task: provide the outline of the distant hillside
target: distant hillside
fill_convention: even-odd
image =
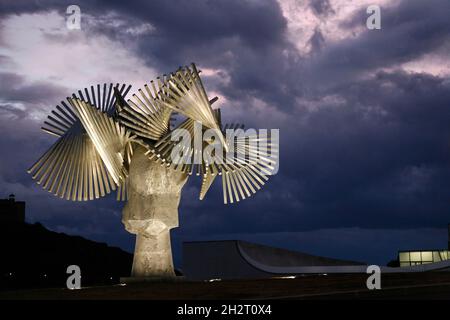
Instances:
[[[47,230],[42,224],[10,223],[6,224],[2,223],[0,235],[0,289],[47,287],[66,287],[66,280],[68,276],[65,271],[69,265],[76,265],[80,267],[82,276],[81,285],[85,286],[89,285],[114,284],[119,282],[119,278],[130,275],[133,255],[115,247],[110,247],[105,244],[88,240],[78,236],[72,236]]]

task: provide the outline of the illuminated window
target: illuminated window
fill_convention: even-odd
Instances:
[[[434,251],[433,254],[433,261],[441,261],[440,255],[438,251]]]
[[[399,252],[398,258],[399,258],[400,267],[404,267],[418,265],[425,264],[442,261],[449,260],[450,255],[448,250],[443,250],[441,251],[407,251]]]
[[[410,258],[411,262],[420,262],[421,260],[421,252],[410,252]]]
[[[399,259],[400,263],[408,263],[409,266],[410,258],[409,252],[400,252],[399,255]]]
[[[433,262],[433,252],[431,251],[425,251],[421,253],[422,255],[422,262],[431,262],[429,263]]]

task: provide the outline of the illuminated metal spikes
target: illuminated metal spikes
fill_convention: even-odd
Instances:
[[[213,113],[210,101],[209,101],[195,65],[196,64],[191,64],[192,70],[188,67],[181,68],[168,80],[167,91],[167,99],[160,101],[163,105],[192,119],[200,122],[207,127],[218,131],[219,138],[225,147],[226,148],[225,140],[220,130],[220,127]]]
[[[28,171],[37,182],[45,189],[59,197],[74,201],[83,201],[96,199],[106,195],[117,188],[111,176],[106,169],[90,138],[84,133],[79,123],[74,127],[60,138]]]
[[[221,167],[224,204],[238,202],[249,197],[262,187],[275,168],[276,162],[278,159],[278,144],[271,141],[267,134],[255,134],[246,134],[236,137],[231,149],[233,153],[231,162],[229,154],[227,155],[227,159]]]
[[[118,201],[127,201],[129,197],[128,196],[128,182],[129,178],[126,178],[119,186],[117,190],[117,194],[116,199]]]
[[[121,126],[105,113],[84,101],[74,98],[69,98],[70,103],[76,111],[78,117],[104,163],[108,171],[117,185],[119,185],[124,181],[128,174],[124,164],[126,157],[126,153],[129,153],[130,147],[126,147],[132,140],[131,133]]]
[[[85,101],[94,106],[101,111],[110,115],[114,114],[116,98],[114,97],[113,90],[113,83],[107,84],[106,83],[102,85],[99,84],[95,87],[91,86],[89,91],[86,87],[83,91],[79,89],[78,94],[73,94],[72,97]],[[57,105],[55,110],[53,110],[44,123],[42,130],[50,134],[60,137],[70,129],[78,120],[77,116],[66,102],[62,101],[61,106]],[[132,85],[116,84],[115,87],[121,95],[125,97]]]
[[[261,186],[265,184],[268,179],[266,175],[262,174],[252,166],[247,167],[242,167],[233,171],[228,171],[224,170],[222,173],[222,180],[223,194],[224,204],[230,203],[237,202],[251,196],[251,193],[256,193],[256,191],[261,189]],[[249,189],[251,192],[250,194]]]
[[[135,134],[140,137],[158,141],[162,136],[166,135],[170,127],[170,122],[172,111],[172,109],[165,106],[160,102],[167,99],[166,86],[168,79],[166,75],[163,75],[162,79],[158,78],[156,87],[154,81],[150,81],[150,88],[146,83],[144,86],[144,90],[138,89],[139,95],[133,94],[133,96],[121,109],[119,113],[119,118],[120,122]]]
[[[128,186],[129,178],[127,177],[122,181],[121,182],[119,186],[118,185],[116,200],[119,201],[127,201],[129,197],[128,196]],[[130,165],[133,154],[133,144],[131,143],[127,143],[125,147],[125,160],[124,165],[126,170],[129,170],[129,165]],[[149,146],[142,141],[140,140],[132,140],[137,144],[141,144],[144,148],[149,149]]]
[[[164,75],[141,89],[127,101],[126,96],[131,86],[107,84],[92,86],[79,91],[56,108],[44,123],[43,130],[60,138],[28,171],[48,191],[66,199],[80,201],[98,198],[118,189],[117,200],[128,199],[128,171],[133,153],[133,145],[139,144],[148,150],[147,154],[151,160],[190,175],[195,174],[203,178],[199,198],[203,199],[217,177],[221,174],[224,203],[233,203],[247,198],[261,188],[275,169],[278,159],[278,147],[267,134],[258,134],[254,131],[243,131],[243,126],[236,124],[222,126],[220,110],[210,108],[217,98],[209,101],[196,67],[192,66],[181,68],[168,76]],[[171,117],[177,112],[188,118],[171,131]],[[215,134],[206,129],[213,129]]]
[[[195,140],[196,130],[201,132],[199,133],[203,136],[203,128],[201,123],[197,122],[190,118],[188,118],[177,126],[174,130],[170,132],[163,137],[152,147],[148,147],[149,151],[146,154],[150,154],[150,159],[165,165],[174,167],[174,169],[182,171],[190,175],[194,172],[196,159],[202,154],[203,150],[207,143],[202,141],[199,145],[195,145]],[[177,163],[174,163],[172,157],[172,151],[182,137],[183,133],[188,133],[191,142],[190,145],[180,147],[177,151],[185,155]],[[220,125],[220,109],[214,109],[213,113],[216,118],[219,125]],[[197,168],[197,175],[200,175],[201,168]],[[196,137],[198,138],[202,139],[202,137]]]
[[[155,144],[153,148],[151,146],[147,153],[150,159],[160,163],[163,165],[172,166],[176,170],[180,170],[186,173],[192,174],[193,164],[192,158],[194,154],[201,152],[201,146],[195,153],[194,150],[193,139],[191,139],[191,144],[187,146],[180,146],[179,152],[182,156],[177,163],[174,163],[172,157],[172,151],[182,137],[183,133],[187,133],[190,139],[194,137],[194,128],[195,124],[194,120],[188,118],[177,126],[177,128],[162,138]]]
[[[116,190],[116,184],[106,168],[92,141],[87,134],[71,104],[62,101],[45,121],[42,129],[46,132],[59,137],[55,143],[28,171],[43,188],[56,195],[67,200],[80,201],[92,200],[109,194],[112,190]],[[92,102],[99,111],[113,115],[114,111],[115,99],[112,95],[113,84],[103,84],[84,89],[84,93],[80,90],[72,96],[87,102]],[[125,97],[131,86],[115,84],[115,89]]]
[[[115,112],[116,97],[115,97],[113,89],[113,84],[111,82],[108,86],[105,82],[102,87],[99,83],[96,91],[92,85],[91,87],[91,94],[89,94],[89,91],[86,87],[84,90],[84,96],[81,90],[78,91],[78,96],[75,94],[73,94],[72,98],[77,98],[90,104],[94,106],[101,111],[106,113],[111,116],[113,116]],[[131,88],[131,85],[124,84],[120,85],[117,83],[114,87],[114,89],[118,91],[121,96],[125,97]]]
[[[237,202],[251,196],[264,185],[268,178],[275,168],[278,152],[278,145],[272,142],[266,134],[258,134],[254,131],[240,132],[234,130],[244,128],[239,124],[226,124],[223,129],[231,129],[237,135],[228,141],[229,152],[223,151],[222,156],[215,159],[223,159],[218,163],[214,162],[208,163],[204,161],[204,154],[207,146],[219,142],[204,141],[197,147],[194,141],[194,137],[189,145],[179,144],[184,132],[177,130],[167,135],[152,147],[149,148],[150,159],[191,175],[195,173],[202,176],[202,182],[199,199],[203,199],[218,175],[222,175],[222,181],[225,204]],[[176,128],[183,129],[191,138],[198,134],[199,128],[195,129],[196,124],[192,119],[188,119]],[[177,162],[172,159],[174,148],[178,148],[175,153],[181,155]],[[195,161],[196,157],[200,157],[200,161]]]
[[[210,173],[209,166],[206,166],[206,169],[202,176],[202,181],[199,198],[201,200],[203,200],[210,187],[211,187],[215,179],[215,178],[219,175],[211,172]]]
[[[205,148],[211,142],[202,141],[202,136],[204,128],[200,123],[189,118],[180,124],[172,131],[161,139],[152,147],[148,147],[149,151],[147,153],[150,159],[167,166],[171,166],[175,170],[183,172],[189,175],[195,174],[199,176],[207,170],[208,164],[203,163],[202,155]],[[209,168],[209,171],[217,173],[219,172],[218,168],[214,164],[214,168]],[[191,143],[187,144],[183,143],[182,139],[189,139]],[[199,134],[199,138],[195,136]]]

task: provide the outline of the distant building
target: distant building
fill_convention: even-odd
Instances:
[[[217,241],[196,241],[183,243],[183,273],[186,279],[197,280],[219,281],[223,279],[251,279],[274,278],[293,279],[299,276],[315,274],[323,275],[334,274],[367,274],[370,266],[366,263],[330,258],[259,244],[238,240],[219,240]],[[380,270],[383,274],[446,271],[450,272],[450,250],[444,249],[430,250],[399,251],[399,257],[400,267],[394,266],[379,266]]]
[[[183,243],[183,273],[187,279],[198,280],[267,278],[280,277],[293,277],[299,274],[349,273],[366,273],[367,264],[360,262],[350,261],[318,256],[305,253],[238,240],[225,240],[221,241],[196,241]]]
[[[8,199],[0,199],[0,223],[7,222],[20,222],[25,223],[25,201],[15,201],[15,195],[11,194]]]
[[[410,266],[419,265],[449,260],[450,254],[450,250],[417,250],[415,251],[399,251],[398,257],[399,261],[400,267],[406,267]]]
[[[398,259],[400,267],[407,267],[416,265],[420,265],[450,260],[450,223],[448,226],[448,245],[447,249],[437,249],[423,250],[401,251],[398,252]]]

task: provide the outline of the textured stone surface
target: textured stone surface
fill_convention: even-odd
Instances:
[[[122,220],[127,231],[136,235],[136,243],[132,271],[132,277],[170,277],[175,276],[172,257],[170,239],[170,229],[178,227],[178,208],[180,200],[181,190],[187,180],[187,175],[156,163],[148,159],[143,148],[137,148],[134,153],[129,170],[129,180],[128,187],[129,199],[123,210]]]

